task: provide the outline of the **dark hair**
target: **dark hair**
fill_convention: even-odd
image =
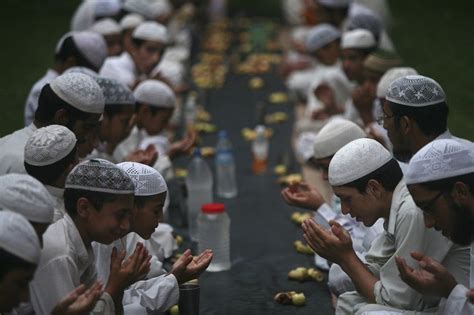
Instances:
[[[430,190],[435,191],[451,191],[454,186],[456,182],[462,182],[468,186],[471,192],[474,187],[474,173],[470,173],[461,175],[429,182],[419,184],[423,186]]]
[[[51,184],[59,178],[66,170],[71,164],[75,162],[76,156],[77,146],[75,146],[70,153],[60,160],[52,164],[43,166],[36,166],[29,164],[25,161],[24,164],[26,170],[28,174],[35,178],[44,184]]]
[[[383,186],[385,190],[392,192],[398,184],[402,178],[403,174],[400,167],[398,163],[394,158],[389,161],[381,167],[371,173],[356,180],[347,184],[341,185],[355,188],[361,193],[365,193],[368,182],[372,179],[376,180]]]
[[[97,211],[100,211],[105,203],[112,202],[121,195],[109,193],[93,191],[84,190],[80,189],[66,188],[64,192],[64,204],[67,211],[70,216],[73,217],[77,214],[77,201],[81,198],[86,198],[93,206]]]
[[[169,109],[171,108],[161,107],[153,106],[143,103],[137,102],[135,108],[135,112],[138,112],[141,107],[145,105],[148,105],[150,110],[151,114],[154,115],[160,111]]]
[[[146,40],[134,38],[132,36],[132,41],[133,45],[137,47],[138,49],[145,41],[146,43]]]
[[[427,106],[419,107],[405,106],[388,101],[388,104],[395,117],[394,121],[399,126],[401,116],[406,116],[414,120],[419,127],[422,133],[426,136],[437,136],[443,133],[447,130],[447,120],[449,112],[449,108],[445,102],[443,102]]]
[[[122,112],[126,109],[130,107],[136,108],[134,107],[136,106],[129,104],[106,104],[104,108],[104,114],[110,118],[111,118],[118,114]]]
[[[35,120],[46,123],[52,121],[56,112],[61,109],[65,109],[68,113],[69,121],[67,127],[72,131],[74,125],[77,120],[84,120],[88,118],[91,114],[82,111],[72,106],[57,96],[51,88],[50,84],[46,84],[42,89],[39,98],[38,103],[38,107],[35,113]]]
[[[0,281],[3,279],[4,275],[14,269],[34,269],[36,266],[32,263],[24,260],[8,252],[1,248],[0,249]]]
[[[58,61],[64,62],[70,57],[74,57],[76,61],[76,66],[84,67],[89,68],[95,71],[100,70],[92,64],[80,51],[74,42],[72,35],[64,39],[61,46],[59,50],[55,55],[55,60]]]

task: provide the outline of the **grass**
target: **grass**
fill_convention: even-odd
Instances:
[[[472,18],[474,11],[474,2],[467,0],[448,1],[444,0],[389,0],[393,18],[392,37],[399,52],[407,65],[414,67],[421,73],[433,77],[442,85],[448,97],[448,102],[451,111],[449,121],[450,128],[455,135],[474,140],[474,124],[472,120],[474,116],[474,23]],[[55,45],[60,36],[68,30],[71,17],[80,0],[27,0],[23,1],[9,0],[2,0],[0,6],[0,29],[2,29],[2,46],[0,62],[2,73],[0,77],[0,102],[2,106],[2,114],[0,118],[0,136],[11,132],[23,126],[23,111],[25,99],[32,85],[46,70],[51,64]],[[231,2],[231,8],[239,10],[245,7],[262,15],[279,15],[279,0],[254,1],[246,0],[235,1]]]

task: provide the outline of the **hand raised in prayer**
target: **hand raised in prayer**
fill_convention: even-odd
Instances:
[[[300,207],[306,209],[311,209],[316,210],[325,202],[322,196],[315,187],[303,182],[304,183],[293,184],[288,187],[284,188],[281,192],[282,197],[287,204],[294,206]]]
[[[127,161],[135,162],[140,163],[151,166],[153,166],[158,158],[158,153],[154,145],[150,143],[145,150],[137,150],[129,154],[125,159]]]
[[[192,130],[191,130],[189,131],[188,131],[185,137],[179,141],[172,143],[168,152],[168,155],[170,159],[174,159],[180,155],[188,153],[189,151],[195,143],[196,141],[197,135],[196,131]]]
[[[149,256],[147,250],[142,243],[137,243],[134,253],[130,257],[124,261],[126,253],[124,250],[118,251],[115,247],[112,252],[111,259],[110,274],[108,284],[106,290],[112,296],[121,292],[129,286],[137,281],[142,280],[150,270],[150,262],[151,256]]]
[[[332,226],[330,230],[326,230],[319,225],[312,219],[308,219],[303,222],[302,226],[304,231],[304,237],[306,241],[314,251],[322,257],[334,263],[340,264],[352,256],[356,255],[353,249],[351,237],[347,231],[338,223],[332,220],[328,223]]]
[[[87,287],[83,284],[79,286],[60,301],[52,311],[52,315],[71,315],[88,314],[92,310],[102,294],[103,294],[102,284],[98,281],[97,281],[88,289],[85,288]]]
[[[210,263],[213,257],[212,251],[208,249],[202,252],[199,256],[195,257],[191,256],[191,252],[188,248],[183,254],[173,265],[170,273],[176,277],[178,283],[183,283],[188,281],[194,279],[198,278],[202,272],[206,270]]]
[[[442,265],[433,259],[418,252],[412,252],[411,256],[419,262],[420,269],[414,269],[410,267],[402,257],[396,257],[396,262],[400,275],[401,279],[411,287],[420,293],[430,295],[447,298],[453,289],[457,284],[457,282],[451,273]]]

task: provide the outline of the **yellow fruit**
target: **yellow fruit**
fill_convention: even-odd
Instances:
[[[170,315],[179,315],[179,309],[178,305],[175,305],[171,307],[169,311],[170,313]]]
[[[258,77],[254,77],[250,79],[249,83],[249,87],[252,89],[259,89],[263,87],[264,86],[264,82],[262,78]]]
[[[286,171],[286,167],[287,166],[279,164],[281,165],[277,165],[274,169],[275,174],[280,175],[280,176],[285,174],[287,170]]]
[[[304,293],[299,293],[292,295],[292,303],[297,306],[301,306],[305,304],[306,299]]]
[[[175,239],[178,246],[180,246],[183,242],[184,241],[182,236],[178,235],[176,235]]]

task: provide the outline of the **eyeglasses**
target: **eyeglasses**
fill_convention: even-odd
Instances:
[[[425,204],[420,206],[421,209],[426,212],[431,213],[432,211],[431,212],[432,207],[439,198],[443,195],[444,191],[440,191],[437,195],[430,200],[425,203]]]
[[[391,115],[388,115],[384,113],[384,114],[380,116],[377,119],[376,117],[376,121],[379,125],[383,125],[385,120],[392,118],[396,116],[395,114]]]

